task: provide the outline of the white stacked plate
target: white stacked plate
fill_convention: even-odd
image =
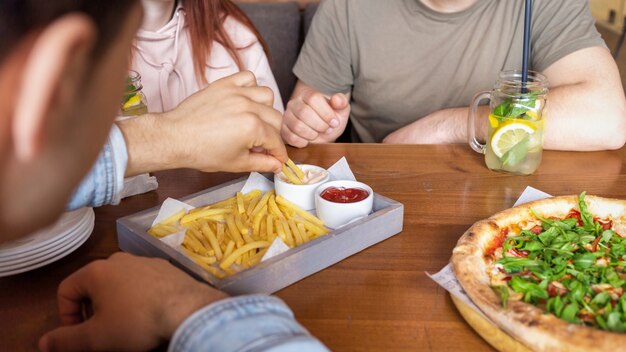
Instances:
[[[53,262],[62,258],[75,250],[87,240],[93,229],[95,216],[92,208],[82,208],[74,211],[65,213],[56,223],[45,229],[28,236],[0,245],[0,277],[16,274],[35,269]]]

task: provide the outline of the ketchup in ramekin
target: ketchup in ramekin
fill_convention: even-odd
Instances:
[[[353,203],[361,201],[365,199],[369,196],[369,192],[367,190],[360,188],[353,188],[339,187],[331,186],[322,191],[320,195],[323,199],[333,202],[338,203]]]
[[[336,229],[367,216],[372,212],[373,208],[374,193],[370,186],[361,182],[350,180],[335,180],[320,185],[315,192],[315,202],[316,214],[325,224],[329,228]]]

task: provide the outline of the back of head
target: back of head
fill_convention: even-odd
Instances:
[[[61,213],[72,191],[94,162],[111,127],[126,73],[130,44],[140,20],[140,12],[137,0],[0,0],[0,227],[3,231],[0,241],[25,234],[51,222]]]
[[[30,33],[41,29],[61,16],[74,12],[84,13],[95,23],[98,30],[98,40],[93,55],[98,56],[115,36],[125,19],[125,10],[137,1],[130,0],[0,0],[0,62],[5,58],[13,47],[25,36]]]

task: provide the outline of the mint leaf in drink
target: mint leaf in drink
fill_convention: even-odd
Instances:
[[[500,104],[494,108],[493,113],[497,118],[517,118],[530,120],[532,117],[526,115],[526,111],[534,111],[536,104],[537,96],[539,93],[535,92],[531,92],[529,97],[507,98]]]
[[[515,145],[502,156],[501,160],[504,166],[514,166],[524,160],[528,153],[528,149],[529,139],[530,135],[526,135],[520,142]]]

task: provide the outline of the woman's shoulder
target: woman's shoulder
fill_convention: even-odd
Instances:
[[[255,33],[249,28],[237,19],[232,16],[228,16],[225,20],[223,24],[225,30],[233,42],[237,47],[246,47],[251,45],[259,41]]]

